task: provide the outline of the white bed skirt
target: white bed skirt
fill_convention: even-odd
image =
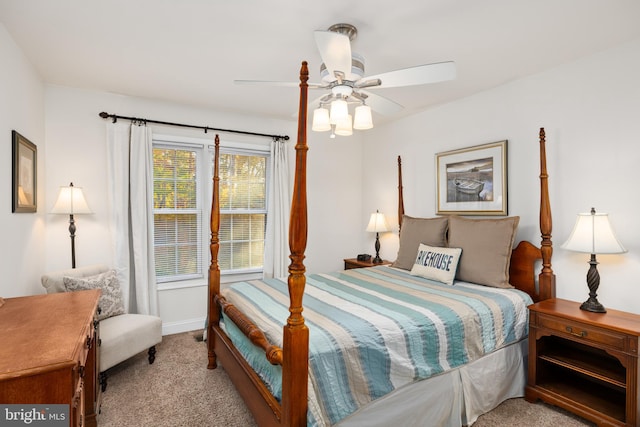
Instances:
[[[524,396],[527,372],[528,339],[526,338],[487,355],[473,362],[440,375],[405,386],[375,401],[338,423],[335,427],[376,427],[387,427],[393,425],[407,427],[456,427],[472,425],[480,415],[490,411],[509,398]]]

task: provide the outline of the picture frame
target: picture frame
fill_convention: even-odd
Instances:
[[[12,134],[12,212],[17,213],[37,212],[37,146],[13,129]]]
[[[436,215],[456,214],[463,215],[487,215],[504,216],[508,214],[507,169],[507,140],[494,142],[445,152],[437,153],[435,157],[436,165],[437,204]]]

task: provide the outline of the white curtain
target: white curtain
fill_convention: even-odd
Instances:
[[[152,131],[145,126],[133,123],[129,125],[110,122],[107,126],[107,139],[108,195],[110,216],[109,220],[112,242],[114,265],[120,280],[126,311],[135,313],[158,315],[157,290],[155,272],[153,237],[153,184]]]
[[[288,234],[291,197],[290,192],[291,183],[290,176],[289,150],[285,141],[281,140],[274,140],[271,144],[270,168],[271,172],[270,179],[265,248],[264,273],[264,278],[279,277],[286,277],[288,273],[289,257]]]

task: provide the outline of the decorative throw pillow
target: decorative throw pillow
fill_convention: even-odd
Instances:
[[[448,222],[448,217],[424,218],[416,218],[404,215],[400,232],[399,248],[397,258],[392,266],[398,268],[407,270],[411,270],[415,262],[417,252],[420,244],[424,244],[436,247],[442,247],[446,246],[446,237]]]
[[[458,264],[463,249],[457,248],[436,247],[420,244],[415,263],[412,268],[410,274],[438,281],[448,285],[452,285],[454,281]]]
[[[512,249],[519,220],[518,216],[496,219],[469,219],[451,215],[449,219],[449,239],[448,243],[450,247],[462,248],[463,254],[460,261],[456,278],[463,281],[501,288],[513,288],[509,283],[509,268]]]
[[[95,289],[101,289],[101,295],[99,299],[100,314],[98,316],[98,320],[102,320],[113,316],[125,313],[120,285],[115,270],[111,270],[94,276],[80,277],[75,277],[63,276],[63,282],[67,291],[73,291]]]

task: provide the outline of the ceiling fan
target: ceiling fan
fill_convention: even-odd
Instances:
[[[340,23],[331,26],[325,31],[314,31],[316,44],[323,62],[320,67],[321,83],[309,83],[309,89],[320,89],[330,91],[310,103],[315,106],[312,129],[316,131],[332,131],[332,135],[351,135],[352,129],[368,129],[373,127],[371,109],[383,115],[390,115],[403,109],[401,105],[387,98],[371,92],[369,90],[427,84],[450,80],[456,77],[455,63],[451,61],[416,66],[364,77],[364,57],[351,51],[351,42],[356,38],[357,30],[352,24]],[[234,80],[238,84],[264,84],[282,86],[297,86],[299,83],[253,80]],[[357,104],[352,123],[348,111],[348,104]]]

